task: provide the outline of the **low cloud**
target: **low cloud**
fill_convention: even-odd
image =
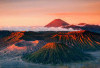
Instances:
[[[68,28],[56,27],[0,27],[0,30],[4,30],[15,31],[36,31],[34,32],[43,31],[80,31],[72,28],[70,28],[66,29]]]

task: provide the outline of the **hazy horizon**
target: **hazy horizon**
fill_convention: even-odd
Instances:
[[[35,25],[33,24],[33,25],[8,25],[7,23],[6,25],[0,25],[0,27],[43,27],[51,22],[56,19],[54,19],[49,22],[43,25]],[[97,25],[100,26],[100,24],[95,24],[93,23],[93,24],[90,23],[82,22],[76,24],[73,24],[73,23],[71,24],[71,23],[69,23],[68,22],[62,19],[64,21],[67,23],[71,25],[77,25],[81,23],[85,23],[90,25]],[[56,18],[57,19],[57,18]],[[59,19],[60,19],[60,18]],[[0,24],[1,24],[1,23]]]
[[[0,0],[0,25],[3,26],[44,26],[52,21],[52,20],[60,18],[61,19],[65,21],[70,24],[75,24],[82,23],[93,24],[100,25],[99,22],[100,24],[100,0]]]

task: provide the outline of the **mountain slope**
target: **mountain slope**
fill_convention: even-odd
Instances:
[[[100,26],[98,25],[86,25],[82,27],[80,27],[81,29],[93,32],[100,33]]]
[[[24,32],[13,32],[8,36],[4,37],[0,39],[0,48],[5,47],[9,45],[16,44],[14,43],[18,42],[22,40],[20,39],[24,34]]]
[[[85,30],[93,32],[100,33],[100,26],[98,25],[93,25],[82,23],[80,23],[80,24],[72,26],[73,25],[63,26],[61,27],[69,29],[68,28],[78,29]]]
[[[13,32],[9,35],[7,35],[7,36],[0,39],[0,45],[1,43],[0,47],[3,47],[14,44],[22,40],[31,41],[40,40],[43,42],[39,43],[37,45],[39,44],[39,48],[40,47],[44,45],[49,42],[60,42],[68,45],[69,46],[73,46],[79,49],[86,50],[99,50],[100,48],[100,34],[91,32],[89,31],[81,30],[83,31],[79,31],[67,32]]]
[[[70,25],[64,21],[60,19],[55,19],[55,20],[45,26],[46,27],[59,27],[67,25]]]
[[[73,46],[79,49],[86,50],[84,51],[89,50],[89,51],[94,50],[100,50],[100,34],[88,31],[84,30],[80,31],[76,31],[70,32],[42,32],[38,33],[40,32],[34,33],[35,32],[31,33],[33,32],[29,33],[31,32],[24,33],[26,34],[22,37],[22,39],[27,40],[27,39],[30,40],[41,40],[44,42],[41,42],[41,46],[38,47],[40,47],[44,45],[44,43],[53,42],[60,42],[68,45],[69,46]]]
[[[59,33],[53,36],[52,35],[52,39],[54,39],[58,41],[58,42],[65,43],[70,46],[73,46],[80,49],[85,50],[96,50],[100,49],[100,34],[95,33],[83,30],[84,31],[77,31],[65,33]]]
[[[48,43],[39,50],[29,55],[26,55],[21,58],[24,60],[30,62],[36,63],[51,64],[56,64],[67,63],[71,62],[78,61],[90,60],[92,57],[90,55],[86,54],[79,50],[75,49],[72,47],[70,47],[66,45],[65,44],[52,42],[53,43]]]
[[[0,38],[2,38],[8,36],[13,32],[11,31],[6,31],[2,30],[1,32],[0,30]]]

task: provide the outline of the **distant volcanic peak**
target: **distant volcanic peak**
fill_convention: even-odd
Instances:
[[[69,24],[64,21],[60,19],[56,19],[54,20],[50,23],[45,26],[46,27],[59,27],[69,25]]]
[[[88,25],[85,23],[80,23],[77,25]]]
[[[57,21],[61,21],[64,22],[64,21],[60,19],[56,19],[51,22],[55,21],[53,22]]]

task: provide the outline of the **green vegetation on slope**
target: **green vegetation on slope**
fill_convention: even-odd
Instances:
[[[25,55],[21,58],[24,60],[30,62],[36,63],[51,64],[59,64],[73,62],[79,61],[83,61],[92,59],[92,57],[88,54],[86,54],[79,50],[75,49],[72,47],[70,47],[62,43],[57,43],[51,42],[53,43],[48,43],[40,49],[37,51],[31,54]]]

